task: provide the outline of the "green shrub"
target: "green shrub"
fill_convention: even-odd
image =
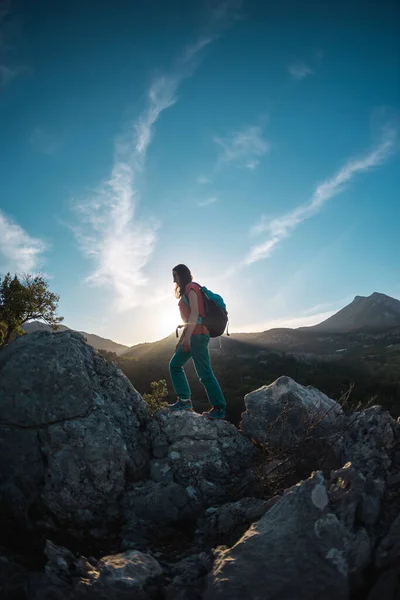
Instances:
[[[168,395],[167,385],[166,380],[162,379],[163,380],[155,381],[151,382],[152,392],[143,394],[144,399],[148,405],[151,414],[154,414],[158,409],[167,407],[169,403],[164,400]]]

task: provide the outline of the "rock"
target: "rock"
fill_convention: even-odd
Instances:
[[[312,600],[322,598],[326,600],[346,600],[349,594],[348,575],[348,562],[344,543],[345,531],[337,516],[330,511],[326,484],[322,473],[317,472],[310,478],[294,487],[253,526],[245,534],[232,548],[221,551],[212,571],[208,577],[204,600],[242,599],[255,600],[262,598],[266,600],[293,600],[305,598]]]
[[[119,554],[103,557],[93,565],[84,557],[76,557],[66,549],[47,541],[46,546],[46,553],[49,559],[43,576],[39,578],[32,578],[29,588],[29,600],[57,599],[90,600],[129,600],[133,597],[139,600],[146,600],[151,597],[145,589],[153,579],[159,577],[163,571],[156,559],[149,555],[144,554],[135,550]]]
[[[154,457],[151,461],[150,480],[130,487],[125,498],[126,513],[128,520],[136,517],[154,522],[167,523],[189,517],[202,508],[225,501],[236,495],[240,496],[255,483],[252,467],[259,454],[253,444],[247,439],[232,425],[226,421],[212,421],[192,412],[173,412],[166,410],[159,410],[148,426],[151,449]]]
[[[166,587],[165,594],[165,600],[202,600],[206,575],[211,570],[212,564],[212,556],[202,551],[201,553],[189,556],[175,564],[172,568],[170,574],[173,581]]]
[[[380,542],[376,551],[375,560],[375,564],[378,569],[385,569],[398,564],[400,557],[400,514],[392,524],[388,533]]]
[[[214,499],[224,498],[232,491],[248,483],[246,476],[250,475],[249,469],[253,464],[258,454],[253,444],[240,433],[235,427],[225,420],[211,421],[194,412],[172,412],[164,409],[157,412],[149,427],[153,455],[159,459],[163,448],[163,469],[169,466],[175,482],[185,487],[192,486],[199,496],[207,502],[211,502],[210,493],[212,487]]]
[[[331,473],[331,484],[328,490],[328,494],[332,511],[343,525],[343,540],[348,562],[349,581],[352,591],[358,591],[365,586],[364,576],[367,568],[371,563],[373,547],[375,542],[375,528],[369,513],[364,511],[364,507],[368,504],[368,495],[370,488],[366,477],[356,471],[351,463],[347,463],[343,468]]]
[[[241,537],[251,524],[258,520],[279,500],[279,496],[266,500],[255,498],[244,498],[238,501],[225,504],[216,508],[212,507],[207,510],[204,517],[199,520],[196,535],[197,539],[203,544],[210,543],[216,544],[231,545],[236,542],[239,537]]]
[[[55,335],[45,332],[34,333],[19,338],[0,354],[0,402],[2,406],[0,448],[4,466],[0,474],[0,509],[20,523],[30,526],[35,518],[47,523],[50,528],[54,520],[75,532],[115,520],[120,514],[119,502],[124,491],[126,478],[138,481],[147,475],[149,467],[149,452],[144,428],[149,418],[147,406],[129,381],[115,365],[107,363],[78,333],[69,331]]]
[[[391,453],[395,446],[396,440],[399,434],[400,425],[392,418],[390,414],[379,406],[373,406],[361,412],[352,414],[347,417],[343,439],[343,452],[344,462],[350,461],[356,470],[369,475],[370,479],[385,480],[385,473],[392,463]]]
[[[148,426],[149,437],[152,455],[150,475],[151,479],[129,486],[123,499],[125,523],[122,534],[123,538],[122,548],[141,548],[159,538],[173,535],[169,527],[182,520],[194,520],[203,510],[211,505],[229,500],[233,496],[241,496],[254,485],[253,463],[258,456],[258,452],[252,443],[227,421],[212,421],[192,412],[173,412],[164,409],[158,411]]]
[[[289,449],[296,445],[304,436],[305,432],[318,424],[316,431],[320,437],[330,431],[330,426],[343,416],[340,405],[315,388],[310,386],[304,387],[288,377],[282,376],[271,384],[260,388],[246,395],[245,400],[246,411],[242,415],[240,426],[244,434],[261,444],[271,449]]]

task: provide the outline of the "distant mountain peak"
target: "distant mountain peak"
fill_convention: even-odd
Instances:
[[[368,300],[384,299],[388,299],[391,301],[396,301],[395,299],[383,293],[374,291],[376,292],[374,292],[368,296],[364,296],[356,295],[353,301]]]
[[[386,329],[400,325],[400,301],[385,294],[378,292],[374,292],[369,296],[355,296],[352,302],[324,321],[307,329],[328,332],[347,332],[365,328]]]

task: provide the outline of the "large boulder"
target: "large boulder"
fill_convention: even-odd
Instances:
[[[295,447],[308,432],[313,432],[320,437],[324,437],[333,424],[337,423],[342,417],[343,413],[339,404],[312,386],[302,386],[288,376],[282,376],[269,385],[264,386],[246,395],[245,400],[246,411],[242,415],[240,426],[244,434],[266,447],[273,450],[285,450]]]
[[[119,503],[125,489],[126,479],[139,480],[147,476],[149,468],[149,452],[145,430],[149,417],[146,404],[117,366],[108,364],[99,353],[86,343],[80,334],[69,331],[55,335],[45,332],[34,333],[18,339],[0,354],[0,386],[1,426],[0,449],[2,464],[0,475],[0,510],[13,520],[28,526],[37,519],[49,526],[67,526],[73,531],[94,526],[101,522],[105,525],[119,516],[120,510]]]
[[[211,420],[193,412],[171,412],[167,410],[159,410],[149,427],[153,458],[151,464],[151,476],[155,481],[159,481],[159,471],[156,465],[162,465],[167,478],[170,472],[174,481],[183,486],[193,488],[193,494],[206,504],[227,498],[246,488],[252,482],[252,473],[249,469],[258,455],[256,448],[236,427],[224,420]]]
[[[349,591],[348,580],[348,560],[345,547],[346,532],[344,526],[330,509],[326,482],[321,472],[317,472],[309,479],[290,489],[257,523],[253,525],[232,548],[221,550],[208,580],[204,600],[241,600],[245,598],[249,600],[298,600],[302,599],[347,600]]]
[[[254,474],[253,467],[258,455],[256,447],[231,424],[223,420],[209,420],[193,412],[173,412],[163,409],[158,411],[147,427],[151,448],[150,479],[130,485],[124,498],[126,524],[124,530],[124,548],[135,547],[142,534],[147,538],[151,528],[153,534],[160,531],[160,525],[167,525],[183,519],[191,519],[200,513],[204,508],[236,498],[243,497],[254,486]]]

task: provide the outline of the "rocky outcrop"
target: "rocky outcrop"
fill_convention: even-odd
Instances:
[[[1,427],[0,450],[4,464],[0,477],[0,508],[10,521],[31,530],[39,524],[46,531],[65,529],[73,536],[89,535],[101,539],[108,538],[108,530],[113,522],[124,519],[124,547],[128,549],[169,523],[192,517],[205,507],[243,496],[255,479],[250,467],[258,455],[254,445],[227,421],[212,422],[194,413],[170,413],[165,410],[150,418],[146,403],[115,364],[109,364],[76,332],[67,331],[56,335],[40,332],[19,338],[0,354],[0,381]]]
[[[374,568],[372,598],[397,593],[398,562],[400,557],[398,511],[400,504],[400,425],[378,406],[344,416],[339,405],[314,388],[304,388],[286,376],[248,395],[240,431],[226,421],[211,421],[191,412],[177,413],[161,410],[151,417],[141,396],[116,366],[108,363],[75,332],[57,334],[35,333],[18,339],[0,354],[0,452],[3,460],[0,475],[0,544],[6,545],[18,531],[26,551],[28,532],[35,540],[36,561],[19,560],[24,551],[0,549],[0,596],[30,600],[55,599],[124,599],[213,600],[218,598],[344,600],[354,593],[364,599],[372,583],[364,576]],[[331,453],[334,459],[330,468],[319,456]],[[316,438],[313,447],[303,444],[304,436]],[[284,464],[279,480],[270,483]],[[43,535],[48,538],[42,559]],[[257,481],[262,471],[265,482]]]
[[[196,537],[202,545],[210,544],[215,546],[216,544],[231,545],[242,536],[252,523],[259,520],[271,507],[279,501],[280,497],[276,496],[268,500],[264,500],[260,498],[244,498],[235,502],[230,502],[217,507],[211,507],[207,509],[203,518],[199,519],[198,526],[196,532]]]
[[[152,556],[136,551],[132,551],[104,557],[99,560],[76,557],[68,550],[47,541],[45,550],[48,560],[44,574],[31,577],[28,586],[29,600],[42,600],[46,598],[54,598],[66,600],[129,600],[133,598],[140,600],[149,600],[152,595],[148,588],[152,580],[161,575],[163,571],[160,565]]]
[[[342,421],[341,451],[355,462],[347,462],[342,468],[332,472],[328,478],[320,472],[286,491],[281,499],[230,548],[220,551],[209,578],[204,600],[246,598],[286,599],[306,598],[310,600],[321,598],[344,600],[352,593],[360,593],[367,585],[366,575],[373,564],[379,569],[385,568],[390,570],[382,574],[370,598],[377,598],[385,590],[394,594],[396,589],[397,564],[400,554],[397,539],[398,521],[394,522],[389,532],[385,533],[384,503],[387,497],[387,471],[394,466],[394,451],[400,440],[399,424],[386,412],[379,407],[372,407],[360,413],[351,414]],[[396,481],[396,475],[391,473],[392,480]]]
[[[31,528],[35,518],[45,521],[48,527],[90,528],[116,519],[119,515],[119,501],[124,492],[127,478],[134,481],[146,478],[149,468],[149,454],[147,438],[144,430],[149,417],[146,404],[117,366],[109,365],[78,333],[66,332],[56,336],[43,331],[19,338],[0,354],[0,382],[1,426],[0,451],[4,466],[0,474],[0,504],[2,511]]]
[[[171,412],[165,409],[158,411],[148,427],[151,451],[150,470],[150,478],[142,483],[130,486],[124,498],[125,514],[125,525],[123,534],[124,548],[134,547],[151,529],[154,534],[161,524],[165,526],[174,522],[200,514],[201,510],[211,505],[224,503],[233,497],[241,497],[254,486],[254,472],[251,468],[259,454],[254,445],[227,421],[211,421],[194,412]]]
[[[242,416],[240,426],[244,434],[248,436],[255,441],[271,449],[278,450],[283,450],[293,447],[304,437],[305,433],[312,430],[317,436],[322,437],[329,433],[329,429],[343,414],[339,404],[315,388],[302,386],[289,377],[282,376],[271,384],[260,388],[246,395],[245,400],[246,411]]]
[[[343,526],[337,517],[330,511],[326,483],[321,473],[316,473],[313,477],[293,488],[269,511],[256,524],[252,525],[239,542],[230,549],[221,551],[210,576],[204,600],[225,599],[234,600],[264,598],[286,600],[323,598],[327,600],[345,600],[348,596],[348,565],[345,551]]]

